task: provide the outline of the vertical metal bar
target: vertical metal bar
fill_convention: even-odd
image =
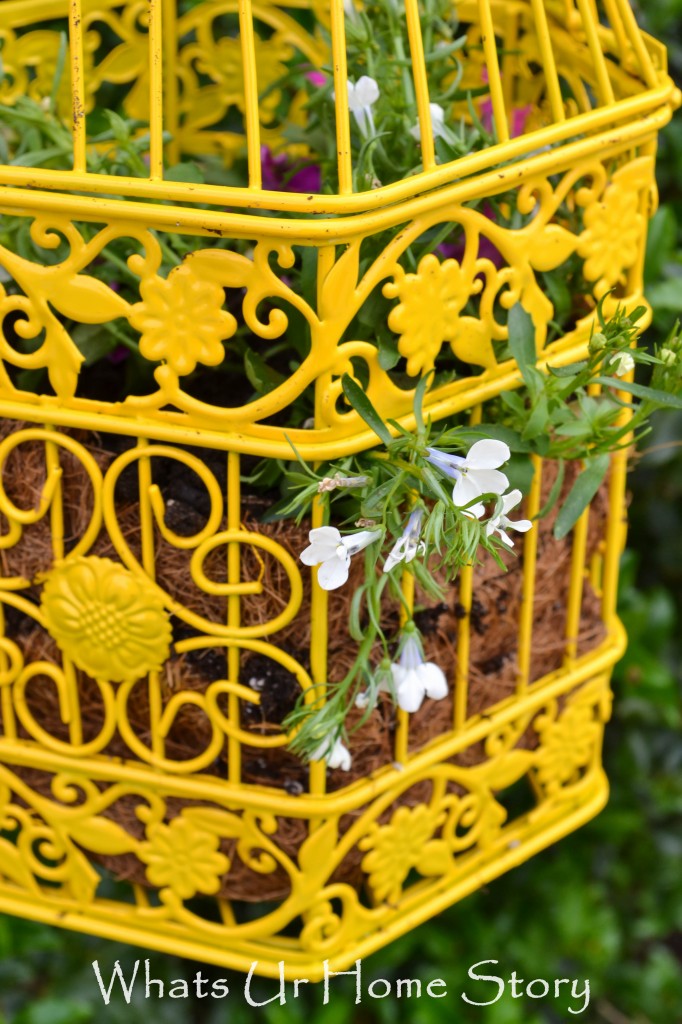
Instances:
[[[405,8],[408,37],[410,51],[420,133],[420,142],[423,170],[428,171],[435,167],[435,155],[427,76],[418,4],[418,0],[405,0]]]
[[[609,509],[604,549],[602,588],[602,618],[608,630],[613,630],[616,615],[617,595],[620,558],[625,545],[627,530],[627,521],[625,505],[627,462],[627,449],[621,449],[611,454],[609,489]],[[632,418],[631,409],[625,408],[617,421],[624,425]],[[618,396],[623,402],[631,403],[632,397],[627,392],[619,391]],[[634,373],[632,372],[623,379],[631,380]]]
[[[643,298],[644,284],[644,268],[646,256],[646,243],[638,246],[637,256],[627,273],[627,294],[632,296],[637,295]],[[656,202],[652,196],[650,188],[643,188],[640,193],[639,210],[645,224],[649,222],[655,210],[651,205]],[[648,156],[652,157],[652,166],[655,161],[658,143],[657,137],[653,136],[631,151],[631,158]]]
[[[585,561],[590,510],[588,506],[579,518],[574,528],[572,538],[571,571],[568,597],[567,602],[565,662],[569,663],[575,659],[577,654],[585,572]]]
[[[457,628],[455,686],[453,706],[453,723],[455,731],[462,731],[467,717],[469,664],[470,646],[471,613],[473,594],[473,565],[466,565],[461,568],[460,572],[459,593],[460,617]]]
[[[467,716],[469,667],[471,628],[471,613],[473,598],[474,568],[471,564],[461,567],[459,582],[459,601],[461,616],[458,623],[456,649],[456,664],[454,684],[453,715],[453,723],[455,730],[460,731],[464,726]],[[481,423],[484,406],[480,403],[472,408],[469,418],[470,427]]]
[[[603,573],[603,563],[604,541],[602,540],[597,549],[592,556],[588,570],[588,574],[593,591],[597,597],[602,597]],[[588,395],[591,397],[598,397],[602,392],[602,385],[593,383],[588,385]]]
[[[594,11],[587,0],[577,0],[577,4],[582,19],[588,45],[595,69],[597,94],[602,105],[608,105],[614,103],[614,95],[603,50],[599,39]]]
[[[227,528],[231,531],[240,529],[241,519],[241,498],[240,457],[238,453],[229,452],[227,458]],[[231,736],[228,739],[228,778],[230,782],[237,783],[241,780],[241,745],[238,738]],[[228,545],[227,560],[228,584],[237,585],[240,581],[241,567],[240,544],[233,542]],[[229,594],[227,601],[227,623],[231,630],[238,630],[240,623],[240,594]],[[240,649],[232,644],[228,647],[227,658],[228,679],[235,684],[239,681],[240,667]],[[228,720],[235,729],[240,729],[240,703],[238,695],[230,693],[228,697]]]
[[[602,597],[603,577],[603,566],[604,540],[602,540],[590,561],[589,572],[589,577],[591,586],[594,592],[597,597]]]
[[[147,910],[150,906],[148,895],[148,891],[142,886],[136,883],[131,883],[136,906]]]
[[[47,478],[57,479],[50,505],[50,527],[52,550],[55,561],[63,560],[65,553],[63,491],[61,480],[62,471],[60,465],[58,445],[48,439],[45,443],[46,466]],[[82,743],[82,722],[80,712],[80,699],[76,673],[73,664],[64,656],[63,665],[66,688],[66,718],[69,729],[69,738],[72,745],[77,746]],[[54,427],[48,426],[49,432],[54,432]]]
[[[45,448],[47,477],[57,479],[50,507],[50,519],[51,541],[54,560],[60,560],[64,558],[65,550],[64,525],[63,491],[61,479],[62,473],[60,462],[58,445],[51,441],[45,441]],[[54,427],[47,425],[47,430],[54,433]]]
[[[152,484],[151,459],[147,454],[138,458],[138,474],[140,522],[141,557],[144,570],[151,580],[155,580],[155,544],[153,515],[150,499]],[[163,708],[161,680],[159,672],[150,672],[148,678],[149,711],[151,746],[153,754],[158,758],[163,758],[165,751],[164,740],[160,733],[160,724]],[[138,438],[137,444],[140,449],[149,445],[145,438]]]
[[[533,622],[534,616],[534,599],[538,536],[537,522],[525,535],[523,555],[523,579],[518,641],[518,662],[517,693],[523,693],[528,686],[530,673]],[[532,458],[534,473],[526,508],[526,517],[532,520],[537,516],[540,505],[542,478],[542,460],[535,454]]]
[[[181,157],[181,149],[179,135],[179,91],[176,70],[179,46],[177,27],[177,0],[162,0],[163,12],[162,24],[163,44],[163,74],[164,118],[165,126],[172,136],[166,147],[168,158],[171,165],[178,163]]]
[[[555,63],[552,42],[544,4],[545,0],[531,0],[535,27],[543,66],[552,115],[555,122],[563,122],[565,118],[564,106],[561,94],[561,90]]]
[[[328,592],[320,588],[314,575],[311,580],[311,631],[310,654],[311,678],[316,687],[316,694],[324,697],[327,680],[328,606]],[[329,245],[318,248],[317,273],[317,299],[319,304],[326,277],[334,265],[335,257],[335,245]],[[323,794],[326,790],[326,766],[324,761],[310,764],[309,775],[309,791],[314,794]],[[311,526],[315,528],[326,524],[326,501],[319,495],[313,503],[311,515]],[[325,395],[318,381],[315,387],[315,425],[319,426]],[[311,832],[316,825],[316,821],[311,821]]]
[[[236,922],[230,901],[225,899],[220,899],[217,901],[222,923],[228,927],[232,927],[236,925]]]
[[[407,763],[409,756],[408,750],[409,742],[409,713],[400,708],[396,708],[396,726],[394,744],[394,759],[398,764],[403,765]],[[401,588],[405,604],[401,606],[400,615],[400,624],[402,628],[412,617],[414,602],[415,578],[410,572],[403,572],[401,580]]]
[[[2,685],[0,689],[0,708],[2,716],[2,731],[4,736],[10,739],[16,738],[16,722],[10,686]],[[6,636],[5,605],[0,600],[0,635]],[[4,651],[0,651],[0,670],[4,673],[8,671],[9,661]],[[8,571],[5,559],[5,549],[1,548],[0,553],[2,557],[1,564],[3,570]],[[12,534],[12,522],[7,518],[8,534]],[[0,471],[0,485],[1,482],[2,471]]]
[[[322,300],[322,294],[325,281],[327,276],[333,267],[335,260],[335,245],[326,245],[318,247],[317,256],[317,299],[318,307]]]
[[[331,0],[330,18],[331,22],[332,56],[335,98],[337,154],[339,189],[340,195],[346,195],[352,192],[352,163],[348,98],[348,80],[345,29],[345,14],[343,0]]]
[[[11,687],[3,684],[0,688],[0,709],[2,717],[2,735],[9,739],[15,739],[17,734],[16,727],[16,722],[12,697]],[[6,629],[4,603],[0,602],[0,635],[6,636]],[[7,673],[9,666],[9,661],[5,652],[0,649],[0,672]]]
[[[479,0],[479,15],[481,30],[481,38],[487,68],[495,129],[498,143],[504,143],[509,141],[509,125],[506,113],[497,50],[495,34],[490,4],[490,0]]]
[[[251,0],[239,0],[239,18],[244,84],[245,123],[246,129],[249,188],[260,189],[262,183],[259,104],[252,7]]]
[[[311,676],[316,688],[315,692],[318,698],[323,698],[326,692],[327,672],[328,620],[328,594],[318,584],[314,574],[311,581],[311,641],[310,654]],[[311,794],[318,795],[326,792],[326,765],[325,761],[311,763],[309,774],[309,788]],[[326,502],[319,496],[313,504],[311,522],[313,529],[326,524]]]
[[[628,0],[614,0],[629,40],[633,48],[646,83],[649,87],[654,88],[659,84],[659,79],[648,51],[645,44]]]
[[[162,0],[148,0],[149,31],[149,60],[150,88],[149,98],[150,160],[150,180],[163,180],[163,174],[163,23]]]
[[[626,60],[628,49],[628,43],[622,20],[613,0],[604,0],[604,4],[608,20],[615,37],[621,64]]]
[[[69,13],[69,29],[72,105],[73,139],[73,171],[82,172],[86,170],[86,121],[85,106],[83,41],[81,0],[70,0]]]

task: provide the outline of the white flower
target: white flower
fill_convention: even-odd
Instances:
[[[486,523],[485,533],[488,538],[494,533],[498,533],[503,542],[513,548],[513,540],[505,533],[506,529],[511,528],[519,532],[526,532],[532,528],[532,522],[528,520],[510,521],[507,515],[522,499],[521,490],[515,489],[502,497],[501,509]]]
[[[349,80],[347,81],[349,110],[354,115],[363,138],[374,134],[374,125],[371,107],[379,98],[380,92],[377,82],[369,76],[362,76],[355,85]]]
[[[635,363],[632,355],[628,352],[621,352],[613,358],[610,363],[609,368],[616,377],[623,377],[634,369]]]
[[[317,580],[323,590],[333,590],[343,585],[348,579],[351,556],[362,550],[381,536],[381,530],[366,530],[342,537],[337,527],[323,526],[312,529],[309,533],[310,545],[302,551],[299,557],[304,564],[311,566],[319,565]]]
[[[434,103],[429,104],[431,116],[431,126],[433,138],[444,137],[445,133],[445,113],[442,107],[438,104]],[[421,139],[421,127],[418,121],[409,131],[413,138],[419,142]]]
[[[425,550],[425,543],[419,539],[423,514],[423,509],[419,508],[414,510],[411,514],[401,536],[394,545],[387,558],[383,568],[384,573],[388,572],[403,560],[407,564],[412,561],[418,553],[422,554]]]
[[[310,756],[310,760],[315,761],[325,760],[329,769],[341,768],[344,771],[349,771],[351,767],[351,754],[339,737],[334,740],[327,736],[320,744]]]
[[[447,682],[444,673],[435,663],[425,662],[418,637],[413,633],[408,633],[403,643],[399,661],[391,665],[398,706],[406,712],[416,712],[421,705],[425,696],[438,700],[445,698],[448,692]]]
[[[511,452],[506,443],[492,439],[484,439],[474,443],[465,457],[445,453],[433,448],[428,448],[427,460],[442,472],[456,481],[453,490],[453,504],[458,507],[468,506],[467,512],[479,519],[486,512],[482,502],[469,505],[484,494],[502,495],[507,489],[509,482],[505,474],[498,471],[498,467],[509,460]]]

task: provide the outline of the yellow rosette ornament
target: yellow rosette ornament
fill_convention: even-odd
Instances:
[[[122,565],[109,559],[95,556],[86,556],[64,561],[51,570],[43,589],[41,605],[47,630],[63,652],[81,669],[92,677],[117,682],[132,681],[161,668],[170,653],[171,625],[160,594],[150,581],[129,571]]]

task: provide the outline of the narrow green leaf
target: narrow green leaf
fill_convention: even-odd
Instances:
[[[247,378],[250,384],[259,395],[265,395],[280,385],[285,379],[283,375],[269,366],[260,355],[249,349],[244,355],[244,367]]]
[[[675,409],[682,409],[682,395],[660,391],[632,382],[623,381],[613,377],[596,377],[595,383],[613,387],[619,390],[627,392],[639,398],[654,402],[659,405]]]
[[[435,473],[425,464],[422,469],[425,482],[430,488],[435,497],[443,503],[446,508],[451,504],[451,498],[444,489]]]
[[[194,162],[189,161],[179,163],[168,168],[164,172],[164,179],[176,182],[183,182],[197,184],[205,184],[205,177],[200,167]]]
[[[60,32],[59,39],[59,46],[52,85],[50,100],[50,109],[55,112],[56,109],[58,96],[64,71],[68,46],[67,36],[65,32]]]
[[[397,485],[400,486],[404,478],[404,473],[400,472],[397,477],[393,477],[377,487],[370,489],[361,504],[361,513],[364,518],[376,518],[381,516],[385,508],[390,506],[390,498]]]
[[[557,367],[547,366],[548,372],[553,376],[560,378],[566,378],[575,376],[583,371],[588,366],[587,361],[581,361],[569,365]]]
[[[364,636],[364,632],[361,623],[360,613],[366,584],[356,590],[351,601],[349,613],[349,633],[352,639],[359,643],[361,642]]]
[[[538,397],[532,408],[522,434],[522,439],[526,441],[532,440],[545,432],[549,419],[549,412],[547,395],[543,392]]]
[[[425,427],[422,410],[424,397],[427,389],[432,382],[435,375],[435,371],[431,370],[420,378],[419,382],[415,390],[413,405],[414,412],[417,428],[420,433],[424,431]]]
[[[526,408],[522,398],[516,391],[505,391],[500,394],[501,401],[514,413],[519,416],[525,416]]]
[[[24,153],[12,160],[12,166],[31,167],[39,166],[45,163],[49,160],[65,155],[65,149],[61,146],[52,146]]]
[[[384,444],[389,445],[392,440],[390,432],[365,393],[353,379],[347,373],[342,376],[342,385],[343,391],[350,404]]]
[[[588,458],[586,467],[576,480],[559,512],[554,528],[554,537],[559,540],[566,536],[575,524],[596,493],[606,474],[609,465],[610,455],[606,453]]]
[[[537,359],[535,340],[535,329],[531,317],[519,302],[510,309],[508,321],[509,347],[523,377],[525,381],[529,370],[535,367]]]

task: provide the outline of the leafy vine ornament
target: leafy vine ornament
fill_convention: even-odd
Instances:
[[[4,362],[27,371],[45,367],[51,384],[60,400],[75,399],[83,358],[67,322],[107,325],[119,319],[130,326],[142,357],[155,365],[156,392],[124,399],[123,410],[176,420],[191,414],[210,426],[256,425],[292,406],[314,384],[316,428],[322,436],[355,433],[361,420],[353,406],[342,402],[341,378],[363,363],[368,397],[383,419],[410,412],[419,376],[437,370],[423,402],[425,409],[443,401],[464,400],[469,387],[507,370],[509,330],[500,313],[519,303],[533,319],[537,356],[542,357],[554,308],[536,276],[556,269],[577,254],[597,299],[604,299],[616,285],[625,291],[644,228],[643,208],[652,189],[653,158],[643,155],[614,173],[610,182],[602,162],[566,172],[558,182],[533,177],[521,185],[515,202],[523,223],[448,200],[445,188],[436,207],[402,226],[381,251],[363,259],[367,239],[357,237],[322,275],[323,252],[318,253],[319,297],[316,309],[296,288],[297,254],[291,245],[275,239],[261,239],[249,255],[220,248],[196,249],[177,265],[161,273],[164,252],[154,232],[121,221],[90,234],[64,217],[36,217],[29,229],[33,246],[47,253],[44,266],[2,247],[0,265],[22,293],[16,295],[0,283],[0,318],[14,315],[14,333],[27,345],[12,345],[3,333],[0,350]],[[289,329],[288,307],[301,317],[309,334],[309,347],[287,378],[235,409],[217,406],[187,393],[182,382],[198,365],[216,366],[224,362],[232,338],[242,329],[269,343],[284,337]],[[380,290],[392,303],[386,321],[410,379],[408,386],[385,367],[377,343],[347,337],[356,318]],[[127,273],[139,281],[139,301],[131,302],[88,271],[118,240],[140,248],[127,258]],[[460,225],[463,243],[455,256],[428,251],[410,271],[405,266],[422,236],[448,223]],[[453,375],[443,354],[448,349],[469,371]],[[551,342],[547,353],[558,354],[574,340],[573,335]],[[55,263],[47,255],[66,246],[69,254]],[[577,324],[576,333],[589,333],[590,316]],[[3,365],[4,386],[17,390]],[[281,429],[267,426],[266,433],[281,436]],[[294,429],[292,436],[303,443],[302,430]],[[498,201],[511,217],[505,195]],[[241,309],[241,326],[231,309]]]
[[[301,942],[304,949],[329,957],[412,903],[425,886],[461,885],[494,856],[508,848],[517,828],[496,796],[527,773],[536,783],[537,808],[531,813],[550,822],[560,817],[565,801],[579,799],[581,790],[598,771],[599,744],[609,705],[607,681],[601,677],[569,694],[560,713],[557,702],[539,702],[529,716],[540,743],[534,750],[515,747],[529,720],[525,719],[509,732],[502,750],[492,743],[483,761],[468,768],[447,762],[415,770],[399,785],[356,807],[350,825],[336,809],[317,821],[293,859],[277,846],[278,818],[270,812],[245,809],[236,814],[225,795],[173,810],[174,793],[171,779],[158,786],[128,781],[95,782],[77,769],[52,775],[49,793],[40,794],[7,766],[0,766],[0,827],[11,834],[20,824],[18,846],[0,836],[0,883],[38,899],[45,890],[85,913],[102,881],[87,857],[135,855],[146,868],[148,880],[160,890],[160,904],[146,908],[149,922],[175,924],[211,940],[239,943],[265,937],[302,916]],[[227,881],[234,856],[260,877],[282,873],[285,891],[284,900],[274,911],[268,905],[246,922],[226,920],[219,924],[203,915],[193,896],[218,894]],[[353,887],[333,880],[341,864],[356,851],[372,896],[372,905],[362,905]],[[134,799],[140,830],[125,829],[113,817],[117,804]],[[555,772],[566,744],[571,747],[570,772]],[[412,795],[430,786],[431,799],[414,804]],[[97,912],[104,918],[117,911],[104,901]],[[412,870],[422,877],[418,886],[407,884]]]

